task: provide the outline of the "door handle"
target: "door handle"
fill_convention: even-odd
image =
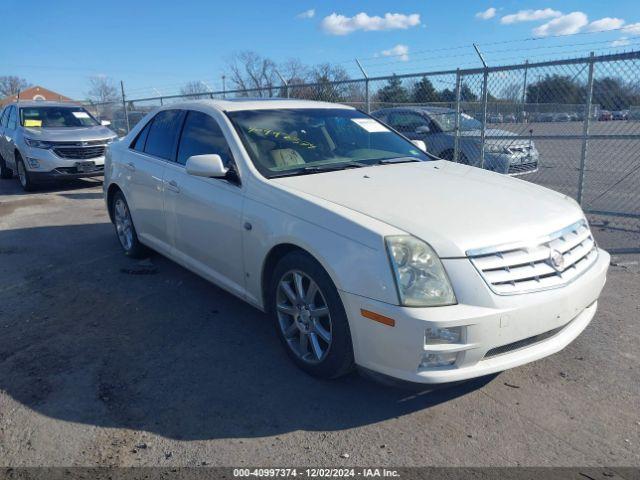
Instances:
[[[130,162],[125,165],[127,169],[133,172],[137,169],[136,168],[133,162]]]
[[[174,180],[170,180],[172,181],[167,182],[167,189],[176,193],[180,193],[180,189],[176,181]]]

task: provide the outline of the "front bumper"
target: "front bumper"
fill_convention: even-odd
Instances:
[[[538,168],[539,158],[539,153],[535,148],[526,152],[517,152],[509,154],[505,153],[499,153],[485,152],[485,168],[489,170],[514,176],[537,172]]]
[[[485,284],[467,259],[442,260],[455,286],[466,281],[465,288],[456,291],[460,303],[452,306],[424,308],[412,308],[392,305],[344,292],[340,292],[349,319],[356,363],[364,368],[405,381],[430,384],[453,382],[491,374],[528,363],[558,352],[574,340],[586,327],[595,315],[598,297],[604,285],[610,256],[602,249],[595,264],[580,277],[573,282],[556,289],[512,296],[499,296],[477,287]],[[425,345],[425,331],[427,327],[451,327],[464,326],[463,339],[460,344]],[[443,351],[458,352],[455,365],[425,369],[418,367],[424,354]],[[393,327],[367,319],[360,314],[363,308],[396,320]]]
[[[25,162],[25,166],[28,171],[31,178],[37,182],[41,182],[102,176],[104,173],[105,156],[100,156],[81,160],[62,158],[58,156],[50,149],[40,149],[26,147],[22,153]],[[80,171],[78,168],[79,164],[85,164],[89,162],[93,164],[93,169],[86,171]]]

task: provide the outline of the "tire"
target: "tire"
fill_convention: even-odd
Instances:
[[[143,258],[148,252],[145,246],[140,243],[135,228],[126,199],[121,191],[117,191],[113,197],[111,207],[113,214],[113,222],[119,242],[124,251],[125,255],[132,258]]]
[[[13,170],[8,167],[3,157],[1,155],[0,157],[0,179],[12,179],[14,174]]]
[[[24,191],[30,192],[35,190],[37,186],[30,176],[29,172],[26,168],[23,160],[21,156],[16,152],[16,163],[18,178],[18,180]]]
[[[269,286],[268,299],[268,308],[272,316],[277,334],[287,353],[296,365],[310,375],[326,379],[336,378],[347,374],[354,369],[353,349],[348,320],[343,305],[336,288],[328,274],[317,261],[304,252],[294,251],[283,257],[275,267]],[[316,291],[311,285],[317,286]]]
[[[440,154],[440,158],[450,161],[454,161],[454,150],[449,149],[444,151]],[[459,160],[457,163],[463,164],[465,165],[469,165],[469,162],[467,158],[464,154],[465,153],[460,152],[459,155]]]

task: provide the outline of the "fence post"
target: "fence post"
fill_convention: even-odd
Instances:
[[[126,99],[123,81],[121,81],[121,88],[122,100],[124,116],[127,130],[128,134],[130,130],[130,127],[127,108],[126,105]]]
[[[369,79],[369,78],[366,72],[361,64],[357,58],[355,60],[363,75],[365,80],[365,97],[366,113],[369,114],[371,110],[370,105]]]
[[[482,98],[482,106],[483,110],[481,130],[480,161],[480,168],[484,168],[485,152],[485,142],[487,117],[488,83],[488,67],[483,56],[480,51],[477,45],[473,43],[473,46],[483,65],[483,75]]]
[[[286,98],[290,98],[290,95],[289,88],[287,80],[283,77],[277,69],[273,69],[276,71],[275,72],[280,79],[283,84],[286,94]]]
[[[526,93],[527,85],[528,63],[529,65],[528,59],[525,61],[524,76],[523,83],[522,104],[522,109],[521,114],[522,120],[524,123],[525,118],[526,104]]]
[[[455,120],[455,127],[454,150],[453,161],[457,163],[459,160],[459,152],[460,130],[461,101],[461,89],[462,77],[460,73],[460,69],[457,69],[456,76],[455,106],[456,113]]]
[[[588,81],[587,88],[586,107],[585,118],[583,124],[583,133],[581,155],[580,159],[579,180],[577,198],[578,203],[583,207],[584,180],[585,182],[586,159],[588,151],[588,141],[591,119],[594,75],[594,52],[591,52],[589,60]]]

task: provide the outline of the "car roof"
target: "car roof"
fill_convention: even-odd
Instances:
[[[387,112],[387,113],[395,111],[414,111],[420,113],[448,113],[455,112],[455,110],[451,108],[445,107],[428,106],[414,105],[407,105],[409,106],[396,107],[392,107],[384,108],[377,111],[380,112]]]
[[[195,106],[204,106],[223,111],[237,111],[248,110],[271,109],[292,109],[315,108],[326,108],[353,109],[353,107],[335,103],[283,98],[271,98],[267,99],[259,98],[239,98],[235,99],[225,99],[221,100],[213,99],[185,101],[173,103],[161,109],[174,109],[187,108]]]
[[[20,107],[82,107],[82,105],[76,103],[48,101],[28,100],[24,101],[20,100],[19,101],[10,103],[6,106],[13,105]]]

